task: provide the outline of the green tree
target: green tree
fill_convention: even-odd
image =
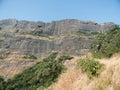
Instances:
[[[7,83],[6,90],[36,90],[37,88],[41,89],[39,88],[46,88],[52,84],[52,83],[56,81],[58,77],[62,72],[64,68],[63,64],[61,63],[57,60],[56,59],[58,53],[52,53],[51,55],[44,59],[43,60],[32,67],[24,71],[20,74],[17,75],[13,78],[7,81]]]
[[[5,87],[6,83],[2,77],[0,75],[0,90],[5,90]]]
[[[100,33],[95,39],[91,46],[93,56],[99,58],[106,57],[110,57],[115,53],[119,52],[120,50],[120,30],[119,26],[117,26],[113,27],[110,31],[109,29],[108,31],[104,33]]]

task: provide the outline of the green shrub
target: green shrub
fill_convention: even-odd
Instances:
[[[4,56],[2,55],[0,55],[0,59],[4,59]]]
[[[48,56],[48,57],[43,59],[44,61],[49,60],[55,60],[58,55],[58,52],[53,52],[53,53]]]
[[[95,35],[94,36],[98,34],[98,32],[96,31],[89,32],[91,31],[87,30],[82,31],[80,30],[76,32],[76,35],[83,36],[89,36],[93,35],[91,36]]]
[[[46,32],[42,30],[34,30],[36,31],[31,31],[29,34],[37,36],[46,37],[50,36],[49,35],[49,32],[46,31]]]
[[[67,55],[63,55],[61,56],[57,59],[61,62],[64,62],[66,60],[70,60],[74,57]]]
[[[56,59],[56,58],[58,54],[59,53],[55,52],[51,54],[46,58],[42,60],[44,61],[42,61],[38,63],[32,67],[28,69],[27,69],[21,73],[8,80],[7,79],[6,83],[2,77],[0,77],[0,90],[37,90],[35,89],[43,90],[48,88],[52,83],[56,81],[58,77],[65,69],[65,68],[62,62],[58,62],[60,61]],[[69,60],[70,58],[69,56],[69,58],[67,57]]]
[[[120,28],[117,26],[114,27],[110,30],[106,32],[102,33],[99,34],[95,39],[91,46],[92,53],[95,58],[96,58],[111,57],[114,53],[118,53],[120,50]]]
[[[56,81],[58,77],[62,72],[64,69],[64,68],[63,64],[59,62],[59,61],[55,59],[57,57],[57,53],[53,53],[42,61],[38,63],[32,67],[24,71],[20,74],[17,75],[13,78],[7,81],[6,90],[36,90],[37,88],[41,88],[41,89],[42,90],[42,88],[45,88],[49,87],[52,83]]]
[[[29,59],[37,59],[37,57],[33,55],[29,54],[26,55],[22,58]]]
[[[88,59],[87,57],[86,59],[82,59],[78,61],[77,66],[83,70],[81,71],[85,71],[90,79],[91,78],[94,76],[98,76],[100,72],[100,70],[103,65],[101,64],[97,61]]]
[[[2,77],[0,75],[0,90],[5,90],[5,85],[6,83]]]

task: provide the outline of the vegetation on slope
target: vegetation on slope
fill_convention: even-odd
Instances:
[[[33,55],[29,54],[26,55],[22,58],[29,59],[37,59],[37,57]]]
[[[116,54],[118,55],[112,57],[108,59],[109,58],[105,59],[98,59],[100,60],[96,59],[102,64],[104,64],[104,69],[102,69],[102,70],[98,77],[94,77],[93,79],[89,79],[89,78],[86,73],[82,73],[84,72],[80,69],[76,68],[70,69],[72,68],[68,68],[66,72],[61,74],[58,81],[53,86],[53,90],[120,90],[120,54]]]
[[[94,76],[98,76],[100,74],[100,70],[103,65],[101,64],[97,61],[91,59],[85,58],[86,59],[82,59],[78,61],[77,66],[81,68],[83,72],[84,71],[87,72],[87,76],[90,78],[92,78]]]
[[[68,55],[62,55],[57,59],[61,62],[65,62],[65,60],[69,60],[73,59],[73,57]]]
[[[42,61],[38,63],[34,66],[26,70],[22,73],[17,75],[13,78],[5,82],[3,78],[1,76],[0,79],[0,90],[39,90],[44,90],[44,88],[48,88],[52,83],[56,81],[59,75],[61,74],[65,67],[63,65],[63,61],[64,63],[67,58],[68,60],[72,59],[72,57],[65,55],[61,56],[57,58],[58,53],[53,53]],[[104,77],[103,78],[104,74],[100,74],[101,67],[104,65],[102,64],[97,61],[86,58],[78,61],[77,65],[80,67],[82,72],[86,72],[88,77],[85,77],[85,74],[81,73],[80,70],[75,70],[74,68],[72,72],[73,74],[72,78],[69,73],[68,75],[67,73],[67,77],[70,76],[71,80],[71,86],[67,89],[66,90],[73,90],[69,88],[73,88],[74,90],[76,89],[72,87],[73,86],[75,87],[75,85],[72,85],[75,81],[76,87],[77,85],[78,87],[76,90],[82,89],[86,89],[84,85],[81,84],[80,80],[83,80],[82,84],[85,80],[85,78],[87,78],[85,84],[86,82],[86,85],[91,82],[92,82],[92,88],[91,90],[106,90],[109,86],[113,82],[112,88],[118,88],[118,90],[120,89],[118,84],[120,81],[116,84],[114,80],[110,79],[111,77],[115,77],[114,71],[111,70],[110,76],[107,78],[106,78],[108,74]],[[100,33],[95,40],[92,45],[92,52],[93,56],[99,58],[106,57],[110,57],[115,53],[119,52],[120,50],[120,28],[117,26],[104,33]],[[92,78],[93,76],[97,76],[99,75],[100,79],[98,80],[94,80],[94,79],[90,81],[88,78]],[[27,56],[24,58],[33,58],[33,56]],[[107,67],[110,69],[114,66],[116,65],[116,62],[113,66],[112,64],[111,67]],[[79,86],[76,84],[76,80],[78,80]],[[64,82],[70,81],[68,80],[64,81],[63,79]],[[66,89],[57,89],[60,90],[64,90]],[[96,81],[100,82],[96,84]],[[69,85],[65,83],[64,83],[64,85]],[[103,70],[108,73],[108,69],[107,71]],[[64,87],[63,84],[60,86]],[[106,66],[108,66],[110,65],[107,65],[105,62]],[[89,86],[88,88],[90,88]],[[34,58],[35,60],[35,57]],[[94,86],[94,89],[93,88]]]
[[[92,52],[93,56],[97,58],[110,57],[115,53],[118,53],[120,50],[120,27],[118,26],[113,27],[111,30],[110,30],[106,32],[98,34],[98,35],[95,39],[93,43],[91,49],[92,47]]]
[[[119,26],[115,26],[110,30],[103,33],[99,33],[92,45],[92,55],[96,58],[106,58],[107,56],[107,59],[101,59],[91,60],[90,57],[81,59],[77,62],[77,67],[81,68],[79,69],[74,68],[72,71],[70,67],[67,72],[62,74],[58,82],[53,86],[53,90],[120,90],[120,66],[119,68],[120,63],[119,60],[120,56],[119,54],[115,55],[115,53],[119,53],[120,51],[120,28]],[[90,78],[94,76],[98,76],[99,74],[99,77],[94,78],[91,80]],[[104,64],[104,70],[101,71],[101,69]],[[86,73],[83,73],[83,71],[86,72]],[[85,74],[87,73],[87,75]]]
[[[37,90],[35,89],[43,90],[45,88],[49,87],[52,83],[56,81],[58,77],[62,72],[65,68],[62,62],[63,60],[67,58],[68,59],[72,58],[69,56],[65,56],[67,57],[63,56],[59,57],[59,59],[56,59],[56,58],[58,54],[59,53],[53,53],[42,61],[38,63],[34,66],[24,71],[20,74],[16,75],[14,78],[10,79],[9,80],[5,82],[3,78],[0,78],[0,90]]]
[[[5,82],[3,78],[1,76],[0,79],[0,90],[4,90],[5,88]]]

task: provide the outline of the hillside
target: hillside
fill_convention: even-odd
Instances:
[[[120,49],[119,45],[120,43],[120,39],[119,35],[120,31],[120,27],[113,23],[106,23],[100,24],[90,21],[82,21],[73,19],[69,19],[58,21],[53,21],[49,23],[39,22],[24,21],[19,21],[15,19],[0,20],[0,89],[5,90],[42,90],[46,89],[59,90],[113,90],[119,90],[119,77],[115,76],[119,74],[115,69],[119,70],[119,55],[113,56],[115,53],[119,53]],[[106,57],[108,59],[102,59]]]
[[[91,42],[93,39],[93,35],[99,32],[103,32],[109,29],[115,25],[114,23],[106,23],[100,24],[90,21],[82,21],[73,19],[69,19],[57,21],[53,21],[49,23],[42,22],[38,21],[39,22],[25,21],[26,20],[19,21],[15,19],[8,19],[4,20],[1,20],[0,23],[0,53],[10,53],[16,51],[20,53],[18,54],[31,54],[36,56],[37,57],[41,57],[52,52],[53,51],[58,51],[62,53],[65,53],[73,55],[84,55],[89,49]]]
[[[98,34],[96,38],[94,40],[92,44],[92,53],[89,54],[84,56],[84,57],[75,58],[70,62],[74,62],[73,64],[73,68],[72,66],[68,67],[68,68],[67,72],[63,73],[60,77],[57,83],[50,87],[54,90],[120,90],[120,75],[119,77],[120,71],[120,66],[119,68],[120,62],[120,36],[120,27],[118,26],[117,26],[112,29],[106,32]]]
[[[94,77],[93,79],[89,79],[86,73],[82,71],[80,70],[82,69],[78,69],[74,67],[73,68],[69,67],[67,71],[68,72],[63,73],[60,77],[58,81],[59,82],[57,82],[50,87],[51,88],[54,90],[120,90],[120,75],[119,77],[120,71],[120,54],[115,54],[114,56],[109,59],[97,59],[100,63],[104,64],[104,68],[99,76],[100,77]],[[76,66],[77,61],[81,59],[81,57],[77,57],[71,62],[74,62],[73,65]],[[85,58],[84,56],[83,58]]]
[[[39,22],[25,21],[26,20],[19,21],[15,19],[6,19],[0,21],[0,71],[0,75],[7,79],[13,77],[14,75],[19,73],[28,68],[33,66],[34,65],[38,62],[39,62],[39,58],[42,58],[48,56],[48,54],[49,54],[56,51],[62,54],[67,54],[77,56],[81,56],[86,54],[89,52],[90,46],[93,40],[95,35],[99,32],[104,32],[102,31],[108,30],[116,24],[112,23],[106,23],[100,24],[90,21],[82,21],[73,19],[69,19],[57,21],[53,21],[49,23],[42,22],[38,21]],[[32,59],[31,56],[34,57],[36,57],[36,59]]]

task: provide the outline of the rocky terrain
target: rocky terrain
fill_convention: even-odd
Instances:
[[[96,33],[100,32],[104,32],[104,30],[107,30],[111,28],[116,24],[112,23],[107,23],[99,24],[95,22],[89,21],[82,21],[73,19],[69,19],[57,21],[53,21],[48,23],[42,22],[38,21],[40,22],[24,21],[26,20],[19,21],[15,19],[8,19],[4,20],[1,20],[0,23],[0,75],[4,76],[5,78],[9,78],[13,76],[15,74],[19,73],[25,69],[35,64],[38,60],[32,60],[29,58],[23,58],[27,55],[33,55],[38,58],[41,58],[46,56],[52,52],[56,51],[63,54],[65,53],[66,54],[78,56],[85,55],[89,51],[91,43],[93,40]]]
[[[89,49],[90,43],[91,42],[93,37],[92,36],[82,35],[77,35],[80,34],[93,34],[97,32],[103,32],[103,30],[106,30],[110,28],[114,25],[115,25],[114,23],[110,23],[98,24],[94,22],[90,21],[81,21],[72,19],[68,19],[59,21],[52,21],[51,23],[37,22],[24,21],[20,21],[13,19],[8,19],[4,20],[1,20],[0,23],[0,46],[1,50],[0,51],[1,53],[10,52],[10,53],[16,51],[16,50],[20,52],[22,54],[32,54],[38,57],[44,56],[45,55],[53,51],[59,51],[65,53],[77,55],[85,54],[84,50]]]

